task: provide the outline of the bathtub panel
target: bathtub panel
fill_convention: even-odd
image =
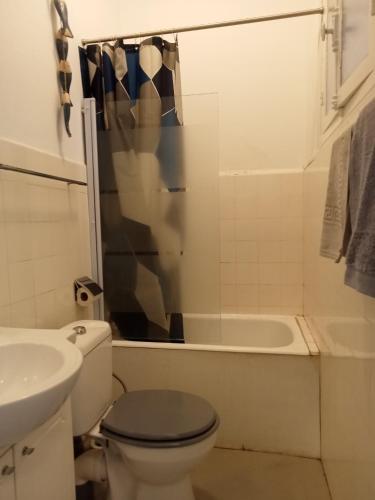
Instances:
[[[257,354],[222,352],[198,351],[129,347],[116,345],[113,349],[114,372],[124,380],[129,390],[137,390],[153,388],[166,388],[194,393],[208,400],[216,409],[221,419],[217,446],[239,449],[244,448],[314,457],[320,457],[319,418],[319,376],[318,369],[319,357]]]
[[[252,356],[251,374],[252,380],[251,394],[246,398],[245,403],[249,405],[246,409],[246,433],[245,448],[289,453],[296,455],[315,457],[320,457],[319,383],[319,359],[311,356],[302,357],[292,356],[264,356]]]

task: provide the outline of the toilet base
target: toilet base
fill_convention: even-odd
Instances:
[[[145,448],[128,444],[120,441],[108,440],[108,445],[104,450],[106,457],[110,500],[195,500],[190,475],[190,471],[201,462],[214,446],[217,435],[216,431],[199,442],[185,447],[169,448]]]
[[[149,484],[138,482],[136,489],[136,500],[195,500],[190,477],[188,476],[175,483],[166,485],[161,485]]]

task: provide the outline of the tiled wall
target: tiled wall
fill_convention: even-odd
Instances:
[[[332,144],[341,133],[353,124],[363,106],[371,99],[375,98],[375,84],[373,79],[371,92],[362,102],[358,96],[342,114],[340,125],[321,147],[315,159],[304,172],[304,253],[305,315],[319,344],[320,349],[322,459],[333,500],[373,500],[375,492],[375,477],[374,473],[375,453],[374,439],[375,427],[374,381],[375,377],[375,300],[359,293],[344,285],[345,261],[338,264],[319,256],[319,251]]]
[[[221,266],[221,311],[230,313],[301,314],[303,307],[303,273],[302,256],[303,252],[302,199],[302,171],[249,172],[222,173],[220,177]]]
[[[0,325],[5,326],[54,328],[87,315],[91,311],[79,309],[75,304],[73,293],[73,282],[75,278],[90,273],[90,255],[89,246],[87,196],[86,188],[17,173],[0,171]]]

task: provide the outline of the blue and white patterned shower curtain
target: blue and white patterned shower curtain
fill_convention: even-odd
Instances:
[[[99,167],[105,299],[108,313],[122,335],[124,331],[130,332],[130,337],[168,340],[170,329],[169,318],[179,312],[178,260],[183,254],[182,241],[183,211],[178,193],[185,192],[182,162],[182,106],[178,48],[177,43],[170,43],[158,37],[154,37],[137,44],[125,44],[120,40],[114,44],[90,45],[80,51],[84,96],[96,98],[99,145]]]

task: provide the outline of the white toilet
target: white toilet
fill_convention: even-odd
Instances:
[[[218,416],[209,403],[200,397],[177,391],[155,390],[136,391],[125,393],[112,405],[112,363],[111,330],[108,323],[100,321],[78,321],[63,328],[74,329],[77,333],[76,346],[80,349],[84,357],[81,373],[71,397],[72,402],[73,432],[75,436],[91,436],[106,444],[104,448],[106,476],[109,482],[109,500],[195,500],[189,475],[192,468],[199,463],[214,446],[219,422]],[[91,470],[100,470],[100,461],[104,464],[103,455],[100,451],[88,452],[87,463],[91,462]],[[85,462],[85,457],[78,459]]]

